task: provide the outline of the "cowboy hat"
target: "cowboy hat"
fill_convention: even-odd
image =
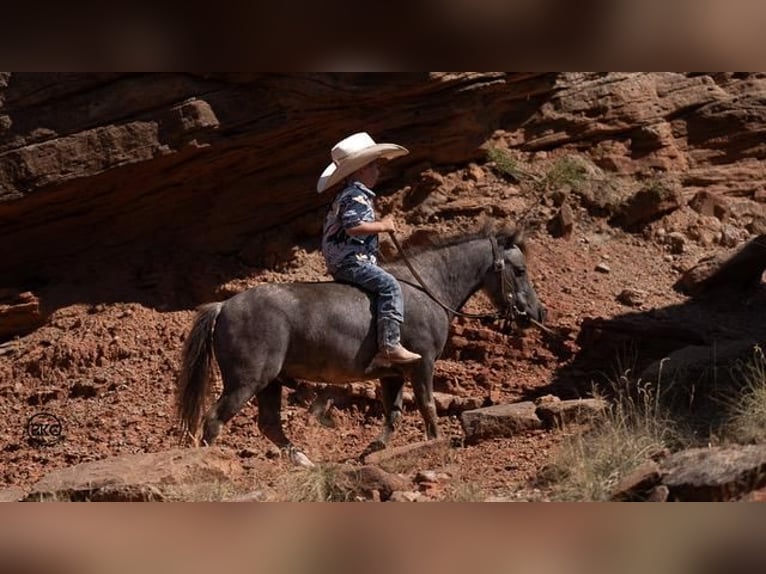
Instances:
[[[328,165],[321,175],[317,183],[317,190],[320,194],[356,171],[379,158],[383,158],[388,160],[408,154],[410,152],[405,148],[396,144],[386,143],[376,144],[369,134],[365,132],[359,132],[347,137],[336,144],[331,151],[332,163]]]

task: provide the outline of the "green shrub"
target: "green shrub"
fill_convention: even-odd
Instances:
[[[526,166],[521,163],[517,158],[513,157],[509,151],[499,148],[493,147],[488,149],[487,154],[487,159],[494,164],[494,170],[502,176],[515,182],[521,182],[528,178],[528,170]]]
[[[587,166],[582,159],[576,156],[564,156],[555,160],[551,167],[547,172],[545,176],[545,184],[548,189],[560,189],[564,187],[568,187],[574,190],[579,188],[588,178],[588,171]]]

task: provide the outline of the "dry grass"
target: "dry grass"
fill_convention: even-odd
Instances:
[[[552,499],[571,501],[605,501],[610,499],[614,488],[621,478],[658,453],[663,451],[679,439],[676,427],[664,412],[658,399],[660,393],[656,387],[638,382],[618,389],[615,383],[615,396],[610,406],[588,432],[575,434],[564,442],[553,462],[546,470],[546,479],[552,482]],[[628,383],[626,378],[621,383]]]
[[[753,357],[737,364],[723,377],[715,377],[718,367],[706,369],[704,373],[674,373],[673,380],[667,382],[664,389],[661,383],[631,382],[628,377],[629,369],[612,384],[612,405],[588,432],[575,435],[566,440],[552,464],[546,469],[544,478],[549,484],[555,500],[584,501],[609,501],[614,488],[621,478],[657,453],[693,444],[717,442],[716,431],[728,441],[745,444],[766,442],[766,358],[761,348],[756,347]],[[715,400],[724,394],[727,398]]]
[[[457,475],[452,478],[447,485],[444,496],[441,500],[443,502],[484,502],[487,498],[487,494],[474,482],[461,475]]]
[[[723,400],[728,416],[728,421],[725,426],[723,433],[726,438],[740,444],[762,443],[766,442],[766,358],[763,351],[760,347],[755,347],[752,359],[736,365],[733,371],[733,378],[741,384],[735,399],[727,399]]]
[[[354,482],[353,474],[344,470],[342,466],[335,464],[319,464],[312,468],[301,468],[287,474],[284,478],[278,490],[284,495],[286,501],[295,502],[350,502],[356,500],[356,495],[359,489]]]
[[[235,485],[227,481],[216,481],[212,482],[165,487],[160,498],[160,499],[168,502],[219,502],[228,500],[239,493]]]

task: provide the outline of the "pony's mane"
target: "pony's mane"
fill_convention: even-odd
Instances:
[[[487,239],[492,236],[517,246],[526,254],[526,246],[521,231],[514,226],[509,224],[498,225],[488,220],[480,229],[446,236],[441,235],[434,231],[426,230],[418,230],[402,242],[402,246],[408,256],[413,256],[423,252],[435,249],[464,243],[476,239]],[[391,260],[392,262],[401,260],[401,254],[396,254]]]

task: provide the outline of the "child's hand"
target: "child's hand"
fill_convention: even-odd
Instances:
[[[382,227],[382,231],[387,232],[396,233],[396,225],[394,220],[392,216],[388,216],[379,221]]]

